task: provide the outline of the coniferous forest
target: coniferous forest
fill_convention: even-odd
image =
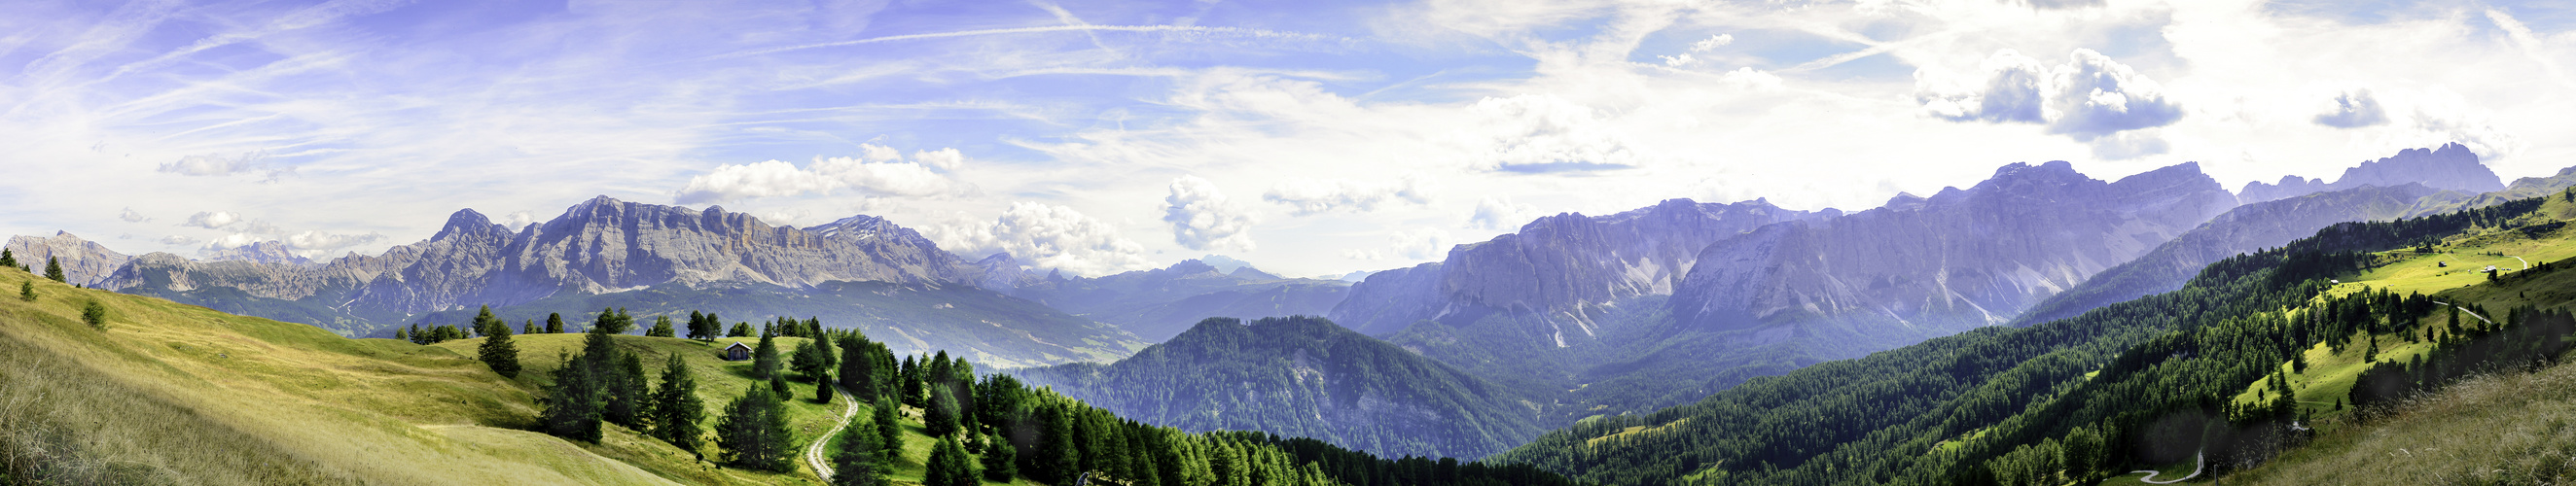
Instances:
[[[2545,198],[2530,198],[2463,212],[2392,221],[2339,224],[2285,246],[2227,259],[2207,267],[2182,289],[2023,328],[1987,328],[1849,361],[1831,362],[1776,377],[1760,378],[1693,404],[1648,415],[1609,417],[1580,423],[1488,460],[1530,464],[1602,484],[2052,484],[2103,479],[2113,474],[2202,457],[2220,467],[2257,464],[2302,439],[2303,409],[2277,392],[2249,404],[2234,400],[2245,387],[2298,364],[2311,346],[2364,355],[2372,366],[2336,408],[2366,406],[2481,370],[2526,368],[2554,362],[2574,327],[2562,311],[2509,310],[2489,323],[2487,309],[2458,309],[2421,294],[2330,293],[2334,277],[2378,264],[2372,252],[2434,246],[2445,237],[2479,229],[2556,230],[2558,223],[2523,217],[2540,209]],[[2380,343],[2410,340],[2437,343],[2429,359],[2381,360],[2374,356]],[[2513,283],[2576,265],[2575,261],[2546,263],[2491,283]]]

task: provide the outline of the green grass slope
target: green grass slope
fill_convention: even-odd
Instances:
[[[38,300],[0,299],[0,465],[7,482],[123,484],[284,484],[317,483],[374,484],[667,484],[671,481],[549,436],[523,431],[535,413],[526,390],[493,374],[482,364],[446,350],[387,340],[351,340],[309,325],[232,315],[152,298],[73,288],[15,271],[0,271],[0,286],[35,280]],[[103,332],[80,322],[80,307],[94,301],[108,309],[109,323]]]

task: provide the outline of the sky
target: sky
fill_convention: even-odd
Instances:
[[[2230,189],[2287,175],[2322,177],[2405,148],[2464,143],[2509,180],[2575,166],[2576,8],[2559,2],[2120,0],[1939,1],[1437,0],[1379,2],[723,1],[0,1],[0,188],[0,232],[42,236],[65,230],[123,252],[191,255],[276,240],[311,258],[375,252],[429,238],[452,212],[468,207],[516,229],[595,196],[750,213],[771,224],[809,226],[859,214],[887,217],[970,259],[1005,251],[1033,266],[1095,276],[1221,253],[1285,276],[1316,276],[1411,266],[1554,213],[1609,214],[1675,198],[1728,203],[1758,199],[1790,209],[1870,209],[1897,195],[1973,185],[2007,163],[2063,160],[2102,180],[2191,161]]]

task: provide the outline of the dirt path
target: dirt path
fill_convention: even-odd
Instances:
[[[2433,301],[2434,303],[2459,309],[2461,312],[2477,318],[2489,324],[2495,324],[2492,320],[2486,318],[2473,312],[2448,303],[2437,301]]]
[[[2158,481],[2153,478],[2162,472],[2153,470],[2143,470],[2133,471],[2132,474],[2145,473],[2145,477],[2140,478],[2141,482],[2152,484],[2172,484],[2190,480],[2200,475],[2205,467],[2205,462],[2201,453],[2195,453],[2196,466],[2192,474],[2177,479]]]
[[[829,481],[834,473],[824,452],[826,445],[846,427],[855,415],[857,401],[853,399],[845,399],[845,408],[843,416],[833,429],[819,438],[807,448],[807,461],[822,479]],[[839,397],[845,398],[850,396],[846,391],[835,384],[834,388]]]

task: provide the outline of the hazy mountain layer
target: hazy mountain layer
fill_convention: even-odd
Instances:
[[[1176,337],[1112,364],[1078,363],[1015,372],[1024,379],[1133,419],[1190,430],[1250,430],[1321,439],[1374,454],[1475,458],[1526,442],[1542,431],[1535,418],[1538,410],[1515,392],[1316,317],[1256,319],[1248,325],[1231,318],[1208,319]]]
[[[1256,318],[1323,314],[1345,298],[1349,284],[1331,280],[1281,278],[1239,263],[1230,273],[1199,260],[1185,260],[1163,269],[1129,272],[1094,278],[1052,278],[1021,283],[1006,291],[1012,295],[1044,303],[1073,314],[1113,324],[1149,341],[1162,341],[1191,328],[1196,323],[1209,317]]]

